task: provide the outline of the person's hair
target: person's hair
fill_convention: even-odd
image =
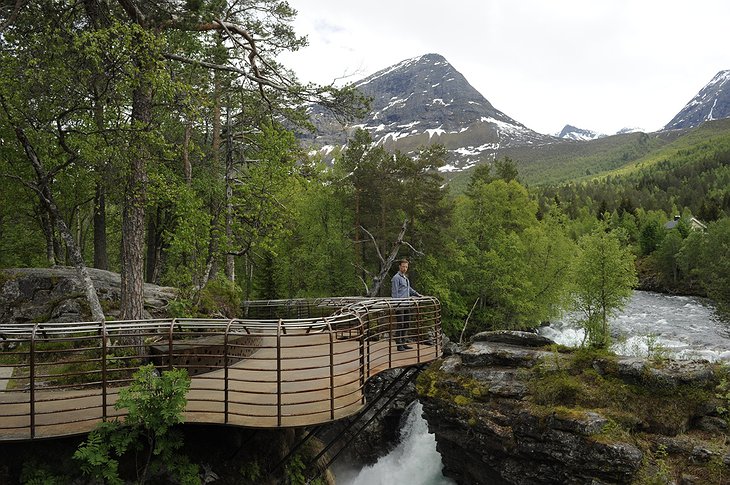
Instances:
[[[408,259],[404,258],[403,257],[400,261],[399,259],[399,265],[404,263],[409,264],[409,263]]]

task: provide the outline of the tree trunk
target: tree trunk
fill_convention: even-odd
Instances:
[[[360,200],[360,190],[356,187],[354,192],[355,218],[354,234],[355,246],[355,262],[356,268],[360,268],[360,278],[364,281],[367,276],[363,268],[364,256],[364,244],[360,242],[362,241],[361,233]]]
[[[72,262],[77,272],[77,276],[82,283],[90,306],[92,321],[104,321],[105,317],[94,286],[82,257],[79,247],[76,245],[71,232],[61,217],[57,217],[57,222],[60,233],[65,242]],[[53,203],[55,213],[56,212],[55,203]]]
[[[387,258],[383,259],[379,249],[377,240],[368,232],[375,247],[381,262],[381,267],[377,276],[373,277],[373,284],[368,293],[367,297],[374,297],[378,296],[383,281],[393,264],[398,254],[399,250],[402,245],[407,244],[403,239],[407,230],[408,224],[407,218],[403,223],[401,229],[397,238],[393,245],[391,250]]]
[[[200,287],[202,288],[206,286],[208,281],[214,278],[218,271],[218,265],[216,260],[216,256],[218,252],[218,238],[216,228],[216,219],[211,226],[209,236],[208,255],[206,261],[206,266],[202,281],[201,280]]]
[[[125,191],[122,225],[121,276],[121,320],[138,320],[143,318],[143,310],[144,298],[143,289],[145,204],[146,200],[146,165],[147,153],[144,138],[134,130],[146,130],[151,120],[152,91],[146,81],[140,79],[141,85],[135,88],[133,95],[132,117],[133,129],[130,151],[131,156]]]
[[[43,231],[46,238],[46,257],[50,267],[56,266],[56,254],[54,246],[54,231],[50,215],[46,209],[42,206],[40,210],[40,215]]]
[[[51,239],[54,255],[54,266],[62,263],[62,250],[60,241],[56,235],[55,228],[59,226],[57,222],[58,216],[56,214],[49,212],[50,227],[51,229],[50,233]]]
[[[227,116],[226,121],[227,125],[226,138],[226,173],[225,177],[226,185],[226,209],[225,228],[227,247],[231,246],[233,235],[233,200],[234,166],[231,126],[230,113],[230,105],[227,111]],[[226,250],[225,261],[225,272],[226,276],[230,281],[235,282],[235,262],[234,255]]]
[[[158,259],[158,235],[159,207],[157,210],[148,215],[147,234],[147,240],[145,281],[149,283],[155,283],[155,276],[157,271]]]
[[[84,288],[90,307],[92,319],[97,322],[105,319],[97,294],[78,247],[75,243],[72,233],[61,217],[54,199],[49,185],[52,178],[48,176],[36,152],[22,128],[14,125],[16,137],[23,147],[28,159],[33,167],[36,177],[36,190],[42,205],[48,212],[50,219],[54,219],[61,235],[65,242],[77,273],[79,280]]]
[[[192,128],[192,123],[188,120],[185,125],[182,151],[184,180],[189,187],[192,183],[192,168],[190,160],[190,143]]]
[[[105,197],[105,191],[102,182],[97,182],[96,187],[94,205],[93,232],[94,230],[94,261],[93,266],[98,269],[107,270],[109,269],[107,249],[106,226]]]
[[[93,222],[94,268],[109,270],[107,247],[106,228],[105,194],[104,177],[107,171],[106,163],[102,161],[97,164],[97,179],[95,193]],[[104,116],[105,108],[104,101],[99,93],[103,93],[107,78],[102,68],[96,72],[94,84],[94,103],[93,110],[94,120],[97,130],[103,133],[106,125]],[[108,25],[108,19],[101,10],[102,6],[98,1],[90,0],[84,0],[84,6],[86,13],[95,29]]]

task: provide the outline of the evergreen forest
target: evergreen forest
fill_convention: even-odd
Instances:
[[[582,311],[592,344],[605,345],[605,319],[634,286],[711,297],[725,312],[730,308],[730,124],[724,119],[622,159],[622,164],[587,156],[593,165],[576,170],[568,159],[554,169],[580,175],[553,185],[521,180],[521,160],[506,157],[473,168],[462,187],[452,188],[437,170],[448,162],[447,150],[435,144],[412,153],[388,152],[362,131],[355,131],[331,165],[304,152],[293,132],[311,128],[306,114],[309,103],[320,103],[342,120],[352,120],[367,109],[368,101],[351,88],[305,84],[277,60],[283,51],[295,51],[306,43],[290,26],[296,13],[284,2],[270,0],[161,2],[36,0],[16,11],[10,6],[0,29],[0,268],[70,266],[104,269],[122,273],[121,319],[142,318],[142,282],[178,287],[180,295],[170,310],[177,316],[220,315],[237,311],[215,299],[279,299],[333,296],[387,296],[398,258],[409,258],[414,288],[441,300],[445,330],[455,338],[485,329],[531,329],[569,309]]]

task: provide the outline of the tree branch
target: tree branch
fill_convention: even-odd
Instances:
[[[381,265],[385,263],[385,261],[380,250],[376,240],[373,235],[373,234],[369,232],[366,228],[361,225],[360,224],[360,229],[364,231],[370,238],[374,245],[379,259],[381,263]]]
[[[424,256],[426,254],[416,249],[409,243],[405,241],[401,241],[402,244],[405,245],[411,249],[412,251],[420,256]]]
[[[25,5],[27,0],[16,0],[15,4],[12,11],[8,17],[4,22],[0,23],[0,34],[13,23],[17,17],[20,11]]]
[[[283,85],[277,84],[268,79],[258,76],[252,75],[244,70],[233,66],[213,63],[201,60],[192,59],[175,54],[167,53],[162,53],[163,57],[170,60],[174,60],[185,63],[213,69],[231,72],[241,75],[248,79],[261,85],[265,85],[281,91],[287,91],[288,87]]]
[[[139,24],[144,26],[146,23],[146,17],[138,7],[133,0],[118,0],[118,2],[125,11],[130,18],[130,19]]]

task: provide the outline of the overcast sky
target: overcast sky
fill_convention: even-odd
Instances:
[[[650,132],[662,128],[718,71],[730,69],[730,43],[728,36],[730,17],[730,0],[428,0],[288,0],[297,11],[296,32],[309,38],[310,46],[282,59],[304,81],[327,83],[347,75],[352,82],[398,62],[428,53],[440,53],[496,108],[530,128],[541,133],[557,133],[566,123],[611,135],[623,127],[638,127]]]

